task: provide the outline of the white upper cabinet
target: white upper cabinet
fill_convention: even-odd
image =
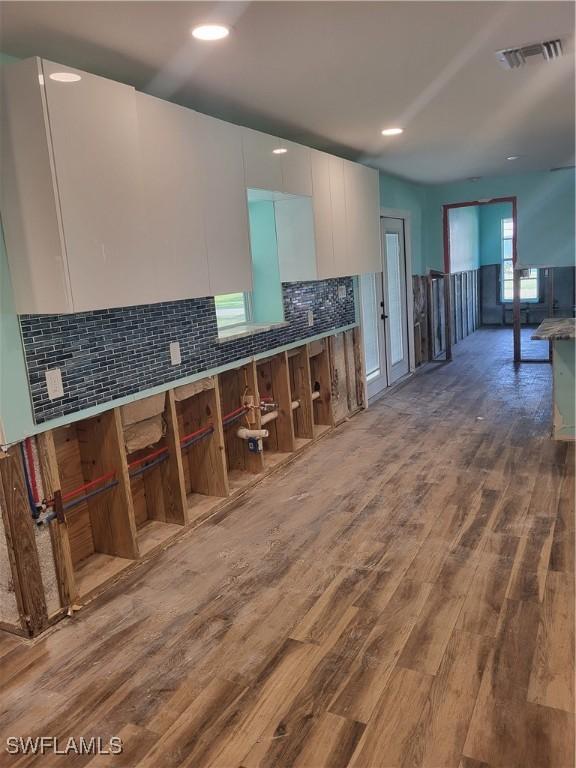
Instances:
[[[279,267],[282,282],[308,281],[317,279],[318,275],[316,262],[314,217],[311,197],[299,196],[278,200],[274,202]]]
[[[7,125],[4,148],[5,172],[2,213],[17,309],[19,313],[65,313],[142,303],[154,300],[154,268],[143,256],[144,239],[141,218],[141,183],[135,93],[133,88],[50,62],[31,59],[5,67],[5,86]]]
[[[193,111],[148,95],[137,93],[136,97],[141,151],[144,205],[143,218],[146,229],[145,257],[159,265],[155,287],[158,300],[173,300],[210,295],[204,212],[201,149],[199,130],[199,116]]]
[[[308,196],[312,196],[312,176],[311,163],[312,149],[293,142],[282,140],[281,147],[287,151],[281,155],[282,181],[282,192],[293,195]]]
[[[252,290],[252,273],[247,198],[242,148],[242,132],[234,125],[198,114],[198,138],[201,150],[201,179],[209,275],[210,295]]]
[[[141,256],[144,242],[141,193],[142,185],[135,92],[132,87],[43,60],[44,86],[48,110],[57,187],[74,311],[138,304],[154,300],[154,266]],[[62,81],[57,77],[61,73],[76,75],[82,78],[75,82]]]
[[[1,214],[17,313],[55,313],[72,311],[72,299],[61,227],[60,209],[57,198],[44,95],[41,83],[43,77],[40,60],[36,58],[2,67],[2,129],[0,133],[2,152]]]
[[[332,224],[334,255],[334,276],[347,276],[360,273],[356,268],[354,250],[350,251],[348,247],[347,228],[347,205],[344,174],[344,160],[338,157],[330,156],[329,170],[330,176],[330,186],[332,213]]]
[[[267,134],[245,128],[241,129],[245,171],[245,184],[247,188],[262,189],[279,192],[283,191],[282,159],[283,155],[273,151],[282,148],[282,141]]]
[[[318,279],[333,277],[335,273],[332,216],[332,209],[330,185],[330,165],[331,155],[311,149],[312,194],[315,240],[316,266]]]
[[[347,257],[346,261],[354,267],[354,274],[358,274],[382,271],[382,265],[380,247],[379,177],[377,171],[357,163],[344,160],[344,172],[346,211],[346,241]]]

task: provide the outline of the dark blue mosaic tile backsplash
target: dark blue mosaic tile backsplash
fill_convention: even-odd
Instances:
[[[210,297],[65,315],[22,315],[20,319],[35,421],[40,423],[195,374],[355,323],[355,303],[352,277],[320,281],[283,284],[284,312],[287,325],[250,336],[218,342],[214,300]],[[48,399],[44,372],[52,368],[61,368],[65,396],[52,401]],[[170,341],[179,341],[182,361],[178,367],[170,364],[169,347]],[[346,298],[338,298],[338,285],[346,285]],[[307,312],[314,312],[314,325],[309,328]]]

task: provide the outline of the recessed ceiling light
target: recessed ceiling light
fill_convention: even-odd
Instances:
[[[281,148],[275,148],[273,151],[274,154],[283,154],[287,153],[288,150],[285,148],[279,147]]]
[[[200,25],[192,29],[192,34],[194,38],[205,41],[214,41],[222,39],[228,36],[230,31],[229,28],[223,25],[215,24],[206,24],[204,25]]]
[[[398,135],[403,133],[403,129],[398,127],[391,127],[393,128],[388,128],[381,131],[382,135],[387,136],[393,136]]]
[[[81,75],[71,72],[54,72],[49,75],[49,79],[59,82],[66,83],[77,82],[81,80]]]
[[[505,158],[509,161],[513,161],[519,159],[520,156],[514,155],[512,155]]]

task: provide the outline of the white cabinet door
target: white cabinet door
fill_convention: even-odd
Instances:
[[[210,292],[204,223],[203,186],[200,176],[202,148],[199,140],[198,117],[194,111],[145,94],[136,93],[140,141],[146,235],[146,257],[158,265],[154,291],[154,301],[165,301],[208,296]]]
[[[380,223],[379,208],[378,172],[360,164],[344,161],[345,196],[346,204],[346,226],[347,258],[348,274],[358,274],[381,271],[380,239],[379,234]]]
[[[312,150],[310,148],[291,142],[283,140],[281,143],[282,148],[287,150],[281,155],[282,177],[282,192],[295,195],[308,196],[312,196],[312,182],[311,159]]]
[[[16,309],[19,314],[65,313],[73,311],[72,299],[61,229],[60,212],[52,163],[52,157],[42,81],[41,61],[36,57],[2,67],[2,126],[0,132],[2,151],[1,201],[0,207]]]
[[[132,87],[43,60],[42,65],[67,262],[75,311],[139,304],[153,300],[155,268],[143,255],[144,236],[143,232],[140,163],[135,95]],[[76,74],[80,79],[74,82],[57,80],[57,73]]]
[[[198,114],[198,126],[201,155],[201,179],[209,275],[210,295],[252,290],[252,265],[250,247],[247,199],[242,148],[242,133],[237,127],[225,122]]]
[[[314,224],[315,237],[316,267],[318,279],[325,279],[335,276],[334,252],[332,224],[332,209],[330,185],[330,169],[331,155],[311,149],[311,158]]]
[[[330,184],[334,257],[334,276],[346,276],[356,274],[352,265],[352,253],[348,251],[347,222],[347,204],[345,191],[344,160],[334,156],[330,156]]]
[[[245,170],[245,184],[246,188],[262,189],[279,192],[283,190],[282,168],[282,154],[277,154],[273,151],[282,147],[282,142],[273,136],[245,128],[241,129]]]

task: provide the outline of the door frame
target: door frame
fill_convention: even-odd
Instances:
[[[510,203],[512,207],[513,228],[512,247],[512,260],[515,268],[517,261],[517,196],[506,196],[502,197],[484,198],[480,200],[443,204],[443,239],[444,273],[450,276],[451,262],[449,228],[449,213],[451,209],[465,207],[482,206],[497,203]],[[513,294],[513,355],[515,363],[522,362],[521,353],[521,328],[520,305],[520,278],[515,269],[514,275]],[[447,331],[447,359],[451,351],[451,327],[448,339]],[[450,303],[449,290],[448,292],[448,300]],[[451,318],[451,306],[449,309]],[[537,362],[547,362],[543,360]]]

